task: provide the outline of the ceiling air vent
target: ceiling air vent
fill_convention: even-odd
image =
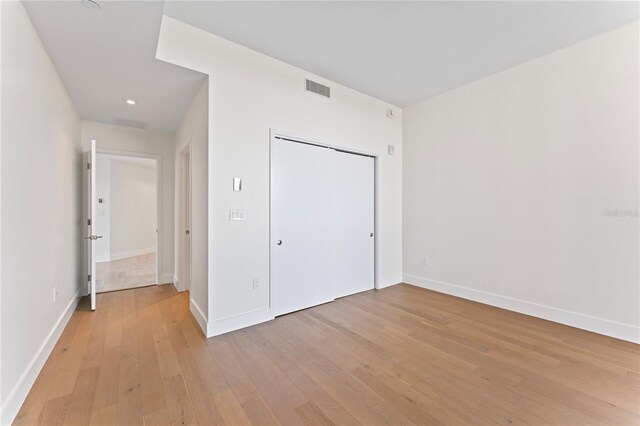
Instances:
[[[122,126],[144,129],[146,128],[146,123],[142,121],[133,120],[119,117],[114,117],[115,123],[116,124]]]
[[[306,79],[306,90],[320,95],[325,97],[330,98],[330,87],[321,84],[308,79]]]

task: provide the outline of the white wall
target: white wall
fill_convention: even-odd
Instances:
[[[639,306],[639,116],[639,28],[636,22],[404,109],[404,281],[638,342]],[[625,216],[608,216],[608,209],[630,210]],[[421,265],[421,256],[428,256],[428,266]]]
[[[401,181],[402,175],[402,113],[396,108],[396,118],[391,120],[386,117],[386,110],[393,106],[255,52],[165,16],[162,24],[157,53],[158,59],[197,70],[209,75],[209,169],[208,186],[209,258],[208,334],[211,335],[270,319],[269,296],[269,132],[272,128],[303,136],[311,135],[315,140],[379,155],[379,273],[382,285],[401,281],[402,263],[401,227],[402,223]],[[304,91],[304,78],[310,78],[332,86],[332,100]],[[247,221],[230,223],[227,211],[232,208],[246,209]],[[243,178],[243,192],[232,192],[232,180],[235,176]],[[258,278],[263,285],[257,290],[252,289],[252,278]],[[386,154],[388,144],[396,145],[396,156]]]
[[[10,425],[75,306],[81,289],[80,265],[81,251],[81,153],[78,115],[53,65],[20,2],[1,2],[2,56],[1,70],[2,138],[1,180],[2,208],[1,218],[2,290],[0,339],[1,343],[0,423]],[[58,296],[53,300],[54,287]]]
[[[110,166],[110,192],[111,196],[110,213],[110,259],[115,260],[155,252],[156,248],[157,205],[156,200],[156,190],[157,172],[154,160],[148,160],[153,165],[139,164],[125,160],[112,158]]]
[[[191,245],[192,249],[190,295],[191,303],[195,305],[195,310],[203,313],[196,316],[199,321],[206,323],[206,313],[208,309],[208,169],[208,123],[209,87],[207,79],[194,98],[175,134],[175,235],[176,247],[175,260],[176,276],[175,281],[179,290],[187,290],[183,284],[182,257],[184,243],[183,214],[182,208],[184,196],[182,182],[183,170],[182,153],[185,147],[190,143],[191,155],[191,203],[192,207],[191,216]]]
[[[156,155],[160,157],[158,164],[161,175],[161,214],[159,230],[160,244],[160,283],[170,283],[173,279],[174,253],[174,180],[174,156],[173,135],[169,133],[88,121],[81,121],[81,136],[84,150],[86,150],[91,139],[96,139],[98,151],[117,153],[132,153]]]
[[[111,221],[110,210],[111,201],[110,180],[110,170],[111,160],[109,156],[97,154],[96,159],[96,198],[104,200],[97,204],[97,217],[94,219],[96,234],[103,238],[96,240],[94,256],[97,262],[106,262],[111,260],[111,234],[110,225]]]

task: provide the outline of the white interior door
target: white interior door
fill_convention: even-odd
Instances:
[[[96,240],[103,237],[96,234],[95,218],[97,217],[96,180],[96,141],[92,139],[87,164],[87,191],[88,209],[87,236],[84,237],[88,242],[87,246],[88,262],[88,277],[90,300],[92,310],[96,310],[96,263],[94,254],[96,251]]]
[[[334,300],[335,218],[335,193],[334,189],[335,169],[335,158],[333,150],[326,148],[274,138],[272,144],[272,230],[271,234],[272,272],[273,284],[272,291],[273,313],[277,316]]]
[[[191,225],[191,163],[190,148],[183,153],[183,232],[183,258],[182,267],[183,269],[181,290],[185,291],[190,289],[191,271],[191,242],[192,238]]]
[[[375,181],[374,158],[355,154],[335,151],[336,173],[335,185],[336,203],[336,263],[335,267],[336,287],[336,298],[341,297],[374,288],[375,228],[374,216],[375,200]]]

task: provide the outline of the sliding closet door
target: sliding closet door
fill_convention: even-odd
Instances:
[[[335,152],[336,185],[335,189],[336,199],[336,292],[335,297],[341,297],[374,288],[374,228],[374,203],[375,189],[374,158],[342,152]]]
[[[274,315],[280,315],[334,300],[335,288],[335,184],[335,152],[327,148],[282,140],[275,138],[272,143],[272,201],[271,212],[272,216],[271,243],[272,269],[272,306]]]

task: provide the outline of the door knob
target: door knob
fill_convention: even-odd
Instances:
[[[370,233],[370,237],[373,237],[375,235],[372,233]]]
[[[279,246],[282,245],[282,240],[277,240],[277,243],[275,243]]]

